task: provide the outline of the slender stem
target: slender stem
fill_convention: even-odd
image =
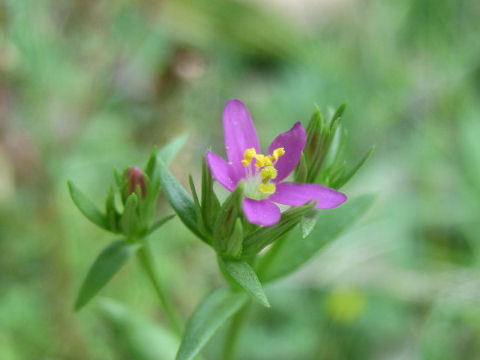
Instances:
[[[234,317],[229,327],[223,349],[222,360],[233,360],[234,358],[240,332],[245,320],[246,313],[247,313],[251,303],[249,301]],[[280,249],[285,241],[286,235],[275,242],[272,247],[256,265],[256,271],[261,281],[262,280],[265,272]],[[253,259],[251,264],[255,264],[257,259]],[[222,266],[219,267],[223,270]],[[220,266],[221,262],[219,262]]]
[[[138,259],[147,276],[152,284],[159,299],[164,312],[172,329],[177,335],[181,336],[182,332],[182,328],[179,321],[179,317],[166,294],[166,292],[162,285],[158,272],[155,266],[152,252],[149,243],[145,239],[144,244],[138,252]]]
[[[246,315],[250,306],[250,302],[248,302],[234,317],[228,329],[227,335],[224,344],[222,356],[222,360],[233,360],[235,355],[235,351],[238,344],[239,335],[244,324],[245,323]]]

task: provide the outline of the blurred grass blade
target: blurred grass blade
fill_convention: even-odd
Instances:
[[[112,336],[114,348],[119,350],[118,356],[121,355],[126,358],[138,360],[151,360],[174,359],[180,341],[175,336],[160,325],[160,324],[133,312],[126,307],[119,303],[109,299],[103,299],[100,303],[100,311],[108,325],[113,329]]]
[[[195,205],[193,201],[185,190],[168,169],[163,161],[159,159],[158,163],[158,167],[162,189],[164,192],[168,201],[183,223],[198,237],[205,240],[204,235],[200,232],[197,220],[197,213],[195,209]]]
[[[220,288],[212,292],[202,301],[188,321],[186,330],[175,360],[191,360],[195,358],[219,328],[223,324],[232,316],[241,309],[241,307],[248,301],[248,296],[242,292],[233,292],[227,288]]]
[[[266,307],[270,307],[269,302],[260,282],[256,274],[252,268],[246,262],[240,261],[221,259],[220,261],[222,261],[225,269],[232,278],[250,295],[257,301],[262,305]]]
[[[265,269],[260,275],[261,281],[270,281],[287,275],[296,270],[310,259],[324,246],[328,243],[333,240],[354,223],[371,205],[376,196],[370,194],[368,195],[363,195],[347,202],[338,208],[320,212],[315,226],[309,237],[299,242],[299,234],[295,231],[288,236],[280,247],[276,249],[274,257],[269,258],[268,254],[259,262],[259,268]],[[267,267],[262,264],[263,261],[269,262]]]
[[[137,243],[131,244],[124,240],[119,240],[112,243],[101,252],[91,267],[83,283],[76,300],[74,308],[76,312],[79,310],[89,302],[107,283],[118,271],[131,256],[138,250],[141,245]]]
[[[105,230],[111,231],[110,227],[107,220],[106,215],[101,212],[71,181],[67,182],[70,194],[73,201],[82,214],[93,223]]]
[[[158,153],[159,158],[168,166],[181,149],[185,144],[188,138],[188,137],[187,133],[183,135],[179,136],[174,139],[160,149]]]

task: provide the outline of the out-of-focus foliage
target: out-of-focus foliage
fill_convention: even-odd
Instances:
[[[132,314],[115,305],[90,304],[79,315],[72,312],[74,298],[92,258],[108,243],[109,235],[96,229],[78,213],[68,196],[66,179],[72,179],[101,206],[111,178],[111,168],[142,164],[153,144],[162,145],[174,136],[189,131],[189,143],[172,165],[172,172],[187,183],[187,173],[200,180],[202,155],[207,148],[222,149],[221,109],[227,98],[238,97],[250,107],[260,134],[278,134],[299,119],[306,124],[316,102],[325,114],[345,100],[349,103],[342,121],[349,133],[346,156],[355,164],[374,142],[378,148],[369,163],[343,191],[352,196],[369,191],[378,192],[376,205],[356,230],[329,244],[301,273],[266,288],[272,308],[252,307],[241,341],[239,359],[359,359],[372,358],[475,359],[480,357],[479,263],[480,213],[480,3],[475,0],[383,0],[306,1],[256,0],[236,2],[219,0],[111,1],[4,0],[0,2],[0,269],[0,359],[52,358],[73,359],[148,359],[162,352],[143,348],[124,324],[140,324],[133,313],[156,323],[148,337],[169,345],[164,354],[171,354],[174,341],[164,334],[162,318],[153,293],[135,263],[128,264],[101,293],[122,303]],[[207,291],[220,283],[213,254],[174,219],[150,239],[159,258],[160,273],[185,319]],[[204,357],[217,359],[221,335],[208,346]],[[161,198],[164,216],[170,212]],[[266,145],[273,139],[260,139]]]

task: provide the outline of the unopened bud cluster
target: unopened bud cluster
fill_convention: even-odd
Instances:
[[[155,178],[156,153],[154,149],[145,170],[135,167],[130,167],[121,172],[114,171],[114,182],[110,187],[105,202],[105,212],[103,213],[96,209],[78,189],[71,183],[69,184],[72,197],[79,208],[85,215],[85,216],[104,229],[116,233],[123,234],[128,239],[135,241],[141,238],[152,231],[154,226],[152,221],[159,192],[160,186],[159,180]]]
[[[295,181],[299,182],[314,183],[319,183],[335,189],[338,189],[347,183],[369,158],[375,147],[371,147],[367,152],[355,166],[347,171],[347,163],[344,159],[344,152],[347,136],[347,132],[343,128],[341,122],[346,105],[342,103],[332,114],[329,119],[326,120],[319,109],[314,112],[306,128],[307,136],[307,141],[304,152],[300,161],[295,171]]]

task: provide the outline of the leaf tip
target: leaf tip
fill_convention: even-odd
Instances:
[[[71,180],[67,180],[67,182],[66,183],[69,190],[69,192],[71,195],[74,189],[74,185],[72,181]]]
[[[78,312],[84,307],[85,303],[79,296],[76,300],[73,307],[73,311],[76,313]]]
[[[261,300],[263,301],[261,302],[263,306],[265,306],[267,308],[271,308],[271,304],[269,302],[267,298]]]

